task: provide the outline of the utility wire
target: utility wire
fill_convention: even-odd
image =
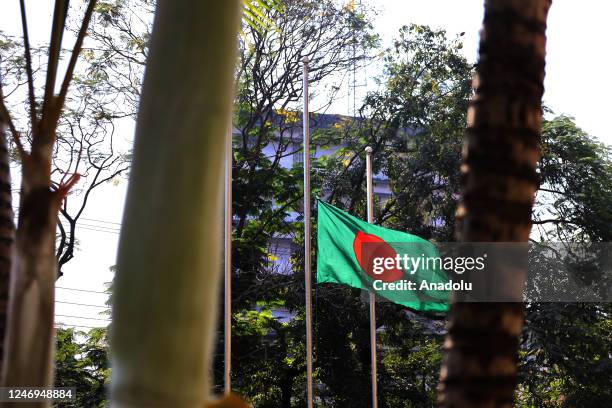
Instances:
[[[87,223],[83,223],[77,222],[77,227],[82,226],[80,227],[85,227],[101,229],[108,230],[117,231],[118,233],[119,229],[115,227],[107,227],[107,226],[91,224]]]
[[[56,317],[62,317],[71,318],[84,319],[91,320],[104,321],[110,323],[110,321],[109,319],[105,319],[88,317],[77,316],[71,315],[67,315],[57,314]]]
[[[93,307],[109,309],[111,308],[108,306],[96,305],[90,304],[86,304],[73,302],[61,301],[57,300],[54,302],[58,303],[65,304],[82,306]]]
[[[119,235],[119,231],[115,231],[99,229],[91,228],[80,226],[79,229],[84,230],[99,232],[108,233],[112,234]]]
[[[75,328],[79,327],[80,328],[99,329],[105,329],[106,327],[102,326],[98,326],[78,325],[70,325],[63,323],[59,322],[55,322],[56,328],[64,329],[69,328]]]
[[[107,224],[113,224],[119,226],[123,225],[120,223],[109,221],[94,219],[82,217],[79,218],[83,220],[97,222]]]
[[[77,221],[78,227],[82,229],[87,230],[99,232],[103,232],[115,234],[119,234],[120,230],[119,228],[122,224],[120,223],[109,221],[94,219],[90,218],[80,217]],[[98,223],[112,225],[112,226],[99,225],[83,223],[79,220],[83,220]],[[14,206],[13,211],[16,218],[18,217],[19,208]],[[65,218],[61,220],[65,228],[67,227]]]
[[[103,291],[85,290],[86,289],[71,288],[56,286],[56,289],[71,290],[71,291],[84,292],[90,293],[107,294],[108,296],[108,293]]]
[[[114,228],[102,226],[98,226],[89,224],[82,224],[78,222],[77,223],[77,229],[92,230],[92,231],[105,232],[110,233],[119,234],[120,230]],[[64,222],[61,224],[63,225],[66,230],[70,227]]]
[[[79,220],[83,220],[95,222],[105,224],[112,224],[117,226],[121,226],[122,224],[118,222],[115,222],[106,220],[102,220],[84,217],[79,217]],[[19,212],[19,206],[13,206],[13,211],[16,216]],[[79,222],[78,219],[77,222]]]

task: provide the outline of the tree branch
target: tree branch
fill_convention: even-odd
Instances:
[[[25,54],[27,79],[29,100],[32,129],[36,128],[37,122],[37,114],[35,98],[33,74],[32,68],[31,55],[27,23],[25,4],[24,0],[20,0],[20,4],[22,28],[23,33]]]
[[[8,125],[11,132],[12,138],[17,148],[19,154],[22,159],[28,154],[25,151],[21,142],[19,133],[15,127],[8,110],[5,104],[1,83],[1,77],[0,79],[0,116],[2,116]]]
[[[567,220],[557,219],[546,219],[544,220],[532,220],[532,224],[536,225],[540,225],[549,223],[556,224],[575,224],[572,222]]]
[[[49,50],[45,91],[43,102],[42,115],[43,118],[49,114],[49,109],[53,109],[53,98],[61,47],[62,38],[66,19],[68,0],[56,0],[55,5]]]
[[[77,37],[63,82],[58,97],[58,102],[59,106],[62,106],[67,94],[68,88],[73,76],[77,60],[80,53],[95,6],[97,0],[90,0],[84,16],[82,24]]]

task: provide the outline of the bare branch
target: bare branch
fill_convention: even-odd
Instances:
[[[77,60],[80,53],[95,6],[97,0],[90,0],[83,19],[71,56],[68,66],[58,97],[58,102],[59,106],[62,106],[67,94],[68,88],[73,76]]]
[[[534,220],[533,219],[532,224],[536,225],[551,224],[573,224],[572,222],[568,220],[558,219],[545,219],[543,220]]]
[[[27,21],[26,15],[25,2],[24,0],[20,0],[20,4],[22,27],[23,32],[26,66],[27,79],[29,100],[32,129],[36,128],[37,122],[37,115],[35,99],[34,84],[32,67],[31,56],[31,52],[29,40]]]
[[[19,133],[15,127],[4,101],[4,98],[0,83],[0,116],[5,120],[9,127],[12,137],[13,141],[17,148],[20,158],[24,158],[27,154],[25,151],[21,142]]]
[[[43,119],[47,114],[48,116],[49,109],[53,109],[53,98],[58,66],[59,62],[62,38],[65,27],[66,17],[67,12],[68,0],[56,0],[53,21],[51,36],[49,47],[48,63],[47,67],[48,67],[45,87],[45,91],[43,103],[42,114]]]

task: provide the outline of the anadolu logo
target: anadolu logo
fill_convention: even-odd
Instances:
[[[353,248],[356,259],[362,270],[364,272],[373,279],[385,282],[393,282],[402,278],[404,274],[403,271],[395,266],[391,269],[385,269],[383,273],[377,274],[373,272],[373,264],[375,258],[395,258],[397,254],[395,250],[387,243],[382,239],[376,235],[364,233],[363,231],[358,231],[355,236],[353,244]]]

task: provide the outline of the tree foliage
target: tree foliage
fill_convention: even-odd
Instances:
[[[542,157],[540,165],[541,186],[538,193],[538,207],[534,217],[534,222],[538,227],[538,231],[545,240],[558,241],[584,240],[598,242],[612,242],[612,205],[612,177],[612,148],[601,143],[576,126],[571,117],[560,116],[551,120],[545,121],[543,125]]]
[[[102,408],[107,406],[107,388],[110,378],[110,367],[108,355],[107,329],[92,329],[87,332],[78,331],[72,328],[61,328],[56,330],[55,383],[55,387],[65,387],[76,388],[76,400],[68,402],[56,402],[55,406],[59,408],[79,408],[83,407]]]
[[[86,49],[84,55],[79,60],[80,68],[73,79],[73,83],[66,97],[65,106],[60,117],[56,131],[56,143],[53,150],[51,176],[52,188],[56,189],[72,175],[78,174],[82,177],[70,197],[63,201],[59,214],[58,239],[56,246],[56,256],[59,268],[59,277],[63,274],[62,267],[74,257],[78,241],[77,228],[90,198],[97,188],[107,182],[115,181],[128,170],[130,156],[122,140],[127,136],[118,129],[126,129],[119,119],[126,114],[112,99],[102,81],[91,73],[91,60]],[[22,53],[23,45],[21,40],[0,33],[0,55],[3,85],[6,89],[5,101],[10,108],[16,128],[25,135],[24,145],[28,149],[32,139],[32,132],[27,103],[24,96],[26,82],[25,61]],[[32,54],[34,79],[44,69],[40,62],[44,60],[48,49],[40,47],[32,47]],[[15,148],[12,157],[14,161],[20,161]],[[35,91],[39,91],[42,85],[36,80]]]
[[[594,303],[532,303],[527,305],[525,326],[521,351],[521,384],[517,395],[519,407],[558,407],[581,406],[605,407],[610,398],[609,378],[612,374],[612,322],[610,304]],[[611,186],[612,160],[610,149],[579,128],[569,116],[558,116],[544,122],[542,137],[542,157],[539,167],[541,184],[533,217],[540,243],[584,243],[585,247],[592,242],[609,242],[610,237],[612,190]]]

